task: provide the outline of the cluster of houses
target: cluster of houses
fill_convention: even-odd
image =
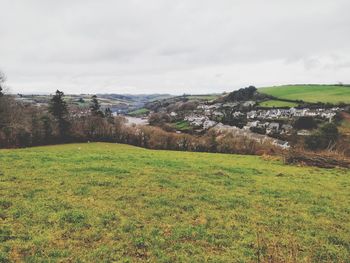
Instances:
[[[259,128],[263,130],[265,130],[267,135],[279,133],[280,134],[291,134],[293,128],[291,125],[287,124],[281,124],[277,122],[267,122],[269,121],[262,122],[258,120],[248,122],[246,126],[243,127],[243,130],[247,131],[251,131],[255,128]],[[206,130],[207,130],[213,127],[220,127],[224,124],[211,120],[206,116],[194,114],[185,117],[184,120],[188,121],[192,127],[197,127],[199,131]],[[233,127],[231,126],[225,125],[228,127]],[[236,127],[235,127],[235,129],[240,129]]]
[[[290,148],[289,142],[269,137],[270,136],[255,133],[250,131],[250,130],[245,129],[241,129],[237,127],[221,124],[223,123],[218,123],[214,128],[217,132],[221,133],[222,132],[230,132],[236,136],[243,136],[256,141],[260,143],[268,142],[274,145],[283,149],[287,149]]]
[[[247,129],[252,130],[255,128],[262,129],[260,130],[265,130],[265,133],[269,135],[278,133],[279,134],[287,134],[287,135],[291,134],[293,130],[293,126],[289,124],[283,124],[276,122],[272,122],[255,120],[255,121],[248,122],[246,126],[243,127],[243,129]]]
[[[293,126],[290,124],[292,119],[308,116],[321,118],[327,121],[331,122],[337,113],[343,109],[337,107],[327,109],[323,108],[312,109],[306,108],[299,109],[297,108],[284,109],[252,110],[244,112],[245,111],[234,111],[231,113],[233,118],[246,118],[247,123],[242,129],[248,131],[254,131],[258,130],[267,135],[279,134],[284,135],[290,135],[293,131]],[[196,111],[185,117],[184,120],[188,121],[192,127],[197,127],[199,131],[206,130],[221,124],[216,117],[221,117],[225,115],[222,111],[224,107],[234,107],[238,105],[237,103],[230,103],[230,105],[222,104],[217,104],[211,105],[199,105]],[[298,135],[307,135],[310,133],[306,131],[298,131]]]
[[[315,109],[304,108],[300,109],[293,107],[289,109],[280,109],[258,110],[253,110],[245,112],[237,111],[233,112],[234,117],[238,117],[246,115],[247,119],[278,119],[298,117],[306,116],[319,117],[326,119],[331,122],[334,117],[338,112],[342,110],[341,108],[337,107],[327,109],[323,108],[319,108]],[[220,103],[210,105],[198,105],[197,110],[203,111],[203,115],[208,116],[223,116],[222,109],[229,107],[233,108],[238,106],[240,103],[226,103],[224,104]],[[245,108],[249,108],[250,106],[254,106],[253,102],[248,101],[241,105]]]
[[[191,126],[197,127],[201,127],[205,130],[206,130],[215,126],[216,124],[217,126],[217,122],[209,119],[208,116],[199,115],[193,114],[192,114],[190,115],[185,117],[184,120],[189,122]]]
[[[196,115],[194,114],[189,116],[185,117],[185,120],[189,122],[193,126],[197,127],[201,127],[205,130],[211,128],[215,129],[215,131],[219,133],[228,132],[232,133],[237,136],[243,136],[256,141],[260,143],[269,142],[281,148],[286,149],[290,148],[289,142],[272,138],[266,135],[259,134],[252,132],[249,128],[245,128],[241,129],[237,127],[223,124],[219,122],[212,121],[206,116]],[[274,129],[278,129],[278,127],[274,127],[274,125],[269,125],[270,128]]]
[[[247,114],[247,118],[250,119],[285,119],[297,117],[311,116],[312,117],[320,117],[327,120],[331,122],[334,117],[341,109],[338,107],[333,107],[335,108],[326,109],[322,108],[314,109],[305,108],[301,109],[292,108],[288,109],[279,109],[261,110],[257,110],[249,111]]]

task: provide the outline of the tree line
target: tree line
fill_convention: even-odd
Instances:
[[[83,109],[66,103],[64,92],[57,90],[50,100],[48,105],[39,107],[16,100],[12,95],[6,93],[4,88],[5,76],[0,73],[0,148],[13,148],[65,143],[95,141],[124,143],[147,148],[209,152],[252,154],[279,153],[280,149],[268,141],[260,142],[248,137],[221,131],[210,131],[201,135],[179,134],[161,127],[148,126],[131,126],[126,124],[126,120],[122,117],[113,115],[109,107],[103,110],[96,96],[92,96],[88,110]],[[336,143],[338,134],[334,125],[329,124],[313,134],[304,142],[307,148],[314,150],[328,148]],[[162,119],[156,118],[152,115],[149,122],[156,126],[162,123]],[[308,125],[312,122],[307,121]]]
[[[57,90],[52,97],[48,106],[41,106],[39,107],[18,101],[12,96],[3,92],[3,87],[1,84],[0,89],[0,147],[22,147],[51,144],[90,140],[107,137],[112,138],[115,132],[118,120],[113,118],[111,110],[108,108],[103,112],[96,96],[92,96],[90,108],[88,114],[80,114],[81,110],[77,107],[69,108],[64,98],[64,92]]]
[[[124,143],[151,149],[176,150],[207,152],[236,153],[247,154],[261,154],[279,151],[274,146],[266,142],[262,143],[258,142],[247,137],[234,135],[228,132],[211,132],[201,136],[195,136],[187,134],[177,134],[173,132],[168,132],[159,127],[147,126],[126,125],[126,120],[122,117],[114,117],[110,109],[102,110],[100,105],[96,96],[92,97],[88,113],[83,113],[77,108],[69,108],[64,99],[64,93],[58,90],[52,97],[48,107],[36,107],[31,105],[27,105],[17,101],[11,95],[5,95],[0,98],[0,147],[5,148],[24,147],[63,143],[95,141]]]
[[[181,150],[208,152],[236,153],[251,154],[264,153],[278,150],[274,146],[267,143],[260,143],[247,137],[241,137],[228,133],[222,132],[218,133],[214,131],[201,136],[197,136],[186,134],[177,134],[173,132],[168,132],[158,127],[148,126],[144,126],[126,125],[126,121],[123,117],[113,116],[112,111],[108,108],[102,109],[97,97],[95,95],[91,97],[90,105],[87,111],[82,111],[82,109],[66,103],[64,92],[57,90],[50,100],[48,106],[35,106],[31,104],[26,104],[17,100],[11,95],[4,92],[3,85],[5,78],[1,76],[0,87],[0,148],[6,148],[25,147],[54,144],[77,142],[95,141],[124,143],[147,148],[156,149]]]

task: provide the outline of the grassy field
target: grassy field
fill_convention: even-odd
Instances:
[[[270,107],[268,108],[277,107],[295,107],[299,105],[297,103],[289,102],[274,100],[269,100],[267,101],[266,101],[259,103],[259,106],[264,107]]]
[[[278,86],[274,87],[258,88],[259,92],[271,95],[280,98],[294,100],[302,100],[306,102],[322,102],[337,103],[341,102],[350,103],[350,86],[323,85],[288,85],[284,86]]]
[[[183,121],[176,122],[174,126],[176,130],[181,131],[187,131],[191,130],[191,127],[189,122],[185,120],[181,120]]]
[[[222,95],[214,94],[210,94],[206,95],[187,95],[186,98],[188,98],[190,100],[208,101],[211,101],[219,98]]]
[[[136,110],[128,113],[128,115],[133,116],[138,116],[148,114],[150,111],[149,110],[145,108],[141,108],[141,109]]]
[[[161,262],[350,262],[350,171],[337,169],[329,170],[288,166],[283,165],[279,160],[249,156],[147,150],[130,146],[104,143],[93,143],[43,147],[14,150],[0,150],[0,262],[136,262],[140,261]]]

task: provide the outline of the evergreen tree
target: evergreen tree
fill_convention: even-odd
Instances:
[[[51,120],[49,116],[46,115],[41,118],[41,119],[43,130],[45,143],[49,143],[51,139],[52,133],[52,131]]]
[[[68,138],[68,133],[70,125],[69,121],[67,120],[68,118],[68,110],[67,103],[63,100],[64,94],[64,93],[58,90],[57,90],[55,94],[52,98],[49,105],[49,110],[50,112],[58,122],[59,131],[61,138],[65,140],[66,139]]]
[[[99,103],[96,95],[93,95],[91,101],[92,105],[91,103],[90,109],[92,114],[96,116],[103,117],[104,117],[104,115],[102,111],[101,112],[101,107],[100,103]]]
[[[112,112],[110,108],[106,108],[105,111],[104,116],[105,114],[105,118],[107,118],[108,122],[113,123],[114,119]]]

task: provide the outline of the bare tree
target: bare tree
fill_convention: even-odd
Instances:
[[[2,97],[4,95],[3,90],[4,89],[3,85],[6,80],[6,77],[4,73],[0,71],[0,97]]]

